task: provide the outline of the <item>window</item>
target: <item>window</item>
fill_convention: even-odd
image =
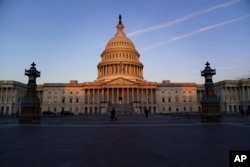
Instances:
[[[178,96],[175,97],[176,102],[179,102]]]
[[[76,103],[80,102],[79,101],[78,97],[77,99],[76,97]]]
[[[169,96],[168,100],[169,104],[171,102],[171,98]]]
[[[65,103],[65,97],[62,97],[62,103]]]
[[[171,111],[171,107],[169,107],[169,111]]]
[[[51,103],[52,102],[51,97],[48,97],[48,103]]]
[[[57,103],[57,97],[54,97],[54,103]]]
[[[72,103],[72,98],[70,98],[70,103]]]
[[[166,102],[165,101],[165,98],[162,98],[162,103]]]
[[[189,102],[192,102],[193,97],[191,96],[189,96]]]
[[[183,96],[183,102],[186,102],[186,96]]]

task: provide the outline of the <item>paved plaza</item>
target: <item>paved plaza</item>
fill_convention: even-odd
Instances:
[[[229,150],[250,150],[250,118],[232,117],[225,117],[221,123],[200,123],[199,117],[193,116],[157,115],[151,115],[147,118],[143,115],[118,115],[118,121],[111,122],[109,115],[94,115],[85,116],[55,117],[43,117],[41,124],[35,125],[18,124],[17,118],[0,118],[0,167],[38,167],[42,166],[65,167],[90,167],[94,166],[101,167],[180,167],[188,166],[197,167],[229,167]]]

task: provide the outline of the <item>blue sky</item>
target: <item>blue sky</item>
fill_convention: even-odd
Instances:
[[[200,71],[204,69],[206,61],[210,62],[212,68],[216,68],[217,73],[214,77],[214,82],[230,79],[239,79],[250,77],[250,0],[191,0],[187,1],[179,0],[98,0],[0,0],[0,80],[14,80],[26,83],[28,78],[24,74],[24,68],[28,69],[33,61],[37,64],[37,68],[41,73],[41,77],[37,79],[37,83],[65,83],[75,79],[81,82],[87,82],[97,80],[97,65],[101,60],[100,55],[104,49],[107,41],[113,37],[116,32],[116,26],[118,22],[118,15],[122,14],[122,21],[125,26],[125,33],[134,43],[141,56],[140,60],[144,65],[144,79],[151,81],[171,80],[173,82],[191,82],[204,83],[204,79],[200,75]]]

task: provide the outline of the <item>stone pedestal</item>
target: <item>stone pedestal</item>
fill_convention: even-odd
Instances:
[[[33,97],[35,98],[29,97],[24,97],[21,102],[21,112],[19,116],[19,123],[40,123],[41,117],[41,113],[40,102],[38,98],[39,97]]]
[[[216,96],[210,96],[212,97],[204,96],[203,97],[203,98],[201,102],[202,108],[201,118],[201,122],[220,122],[222,116],[220,112],[219,101]]]
[[[29,78],[29,80],[27,86],[27,92],[24,98],[22,99],[21,104],[21,111],[19,117],[19,123],[40,123],[41,118],[41,114],[40,101],[37,95],[36,86],[36,77],[40,77],[40,72],[36,70],[35,66],[35,62],[30,65],[32,66],[29,70],[25,70],[25,76],[26,74]]]

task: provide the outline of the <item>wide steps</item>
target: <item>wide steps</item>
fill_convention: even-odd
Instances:
[[[129,114],[133,113],[133,109],[131,104],[111,104],[108,109],[109,114],[110,113],[113,107],[114,107],[114,108],[116,112],[116,114],[120,115],[123,114]]]

